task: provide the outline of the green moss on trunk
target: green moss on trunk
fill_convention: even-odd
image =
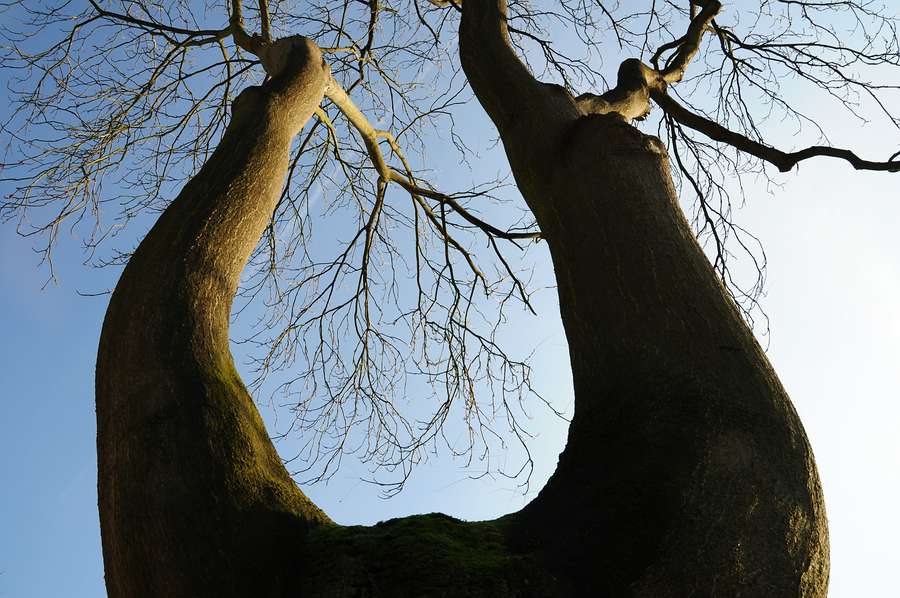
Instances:
[[[326,525],[312,531],[304,547],[302,584],[304,596],[353,597],[385,596],[396,597],[534,597],[570,595],[534,555],[516,551],[509,542],[511,520],[507,518],[486,522],[464,522],[442,514],[435,513],[390,520],[370,527]]]

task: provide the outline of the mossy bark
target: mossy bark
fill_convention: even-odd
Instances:
[[[355,526],[321,526],[311,534],[303,553],[303,596],[338,598],[386,597],[395,598],[444,597],[451,598],[547,598],[573,595],[571,585],[549,573],[539,555],[511,549],[509,518],[486,522],[464,522],[439,513],[409,517],[383,522],[371,527]]]

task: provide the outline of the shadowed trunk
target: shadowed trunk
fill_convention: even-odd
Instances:
[[[465,0],[460,35],[461,62],[474,91],[500,132],[516,180],[547,240],[557,275],[561,310],[570,349],[576,396],[575,417],[556,473],[535,501],[518,513],[491,522],[465,523],[440,515],[410,517],[367,528],[336,526],[296,488],[277,456],[257,412],[235,370],[228,347],[228,319],[240,272],[269,220],[285,176],[290,142],[322,99],[329,76],[313,43],[298,39],[284,71],[263,86],[244,91],[235,103],[233,120],[214,155],[168,209],[137,250],[114,292],[104,325],[97,365],[99,491],[105,565],[109,596],[485,596],[825,596],[828,572],[827,535],[822,499],[812,455],[799,420],[769,364],[706,260],[677,204],[664,147],[617,116],[585,116],[565,89],[535,81],[509,47],[502,0]]]
[[[777,377],[697,243],[679,207],[664,146],[656,138],[642,134],[617,115],[580,115],[574,99],[564,89],[534,80],[511,50],[505,28],[503,0],[468,0],[463,4],[460,49],[463,68],[479,100],[498,128],[520,191],[530,206],[549,245],[558,284],[561,313],[569,345],[575,390],[575,417],[557,471],[535,501],[517,515],[518,541],[547,555],[553,571],[570,579],[582,595],[688,596],[825,596],[828,574],[827,530],[821,491],[810,447],[799,419]]]

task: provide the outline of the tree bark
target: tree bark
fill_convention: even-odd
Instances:
[[[296,550],[310,528],[330,520],[296,488],[275,452],[259,414],[235,370],[228,342],[229,311],[242,269],[274,211],[287,170],[290,142],[320,103],[330,74],[315,43],[292,37],[290,56],[282,72],[262,86],[247,88],[234,102],[232,119],[216,151],[165,212],[134,253],[111,298],[100,341],[96,375],[100,514],[107,588],[110,596],[282,596],[299,567]]]
[[[678,205],[664,146],[657,138],[640,133],[619,115],[581,115],[574,98],[562,88],[537,82],[519,62],[507,40],[504,0],[465,0],[460,33],[460,59],[471,86],[498,129],[517,182],[548,243],[556,274],[562,318],[569,345],[575,389],[575,414],[557,471],[535,501],[516,516],[516,542],[545,554],[552,571],[571,580],[579,595],[688,596],[825,596],[828,576],[828,539],[823,500],[811,449],[797,414],[765,356],[698,245]]]
[[[314,44],[298,37],[282,71],[263,86],[245,90],[235,102],[233,118],[216,152],[166,211],[136,251],[112,297],[102,333],[97,366],[97,398],[100,513],[109,596],[544,596],[825,596],[828,573],[827,531],[820,487],[808,442],[784,389],[705,258],[679,208],[662,143],[638,131],[616,114],[585,116],[567,90],[536,81],[512,51],[505,26],[505,0],[465,0],[460,33],[461,63],[477,96],[500,132],[516,181],[547,239],[557,277],[561,312],[569,343],[575,388],[575,415],[558,469],[536,500],[520,512],[492,522],[465,523],[440,515],[411,517],[368,528],[336,526],[296,488],[277,456],[254,405],[235,370],[228,346],[228,317],[241,270],[269,220],[286,174],[290,142],[322,99],[330,77]]]

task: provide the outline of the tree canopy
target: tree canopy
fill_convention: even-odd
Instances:
[[[90,261],[100,265],[123,264],[133,248],[116,246],[116,234],[130,222],[165,209],[182,182],[199,168],[215,147],[228,121],[230,101],[242,88],[265,79],[266,44],[289,35],[304,35],[321,46],[335,81],[312,126],[298,139],[280,202],[246,272],[241,292],[245,305],[256,302],[267,310],[248,341],[256,345],[258,385],[274,370],[288,371],[276,391],[295,397],[294,426],[305,438],[304,461],[316,463],[311,477],[327,477],[348,451],[387,471],[388,491],[399,488],[428,447],[445,442],[455,454],[485,456],[510,436],[527,441],[521,401],[532,393],[528,360],[497,341],[506,310],[528,306],[533,287],[520,250],[541,239],[532,217],[515,197],[505,174],[456,189],[437,186],[435,173],[460,170],[477,157],[460,121],[471,96],[457,56],[458,3],[386,2],[96,1],[6,4],[0,65],[8,75],[13,110],[2,126],[4,141],[2,218],[36,240],[52,277],[53,250],[62,230],[81,234]],[[609,95],[636,65],[662,74],[647,87],[649,96],[623,113],[666,142],[685,201],[691,201],[694,231],[707,245],[715,269],[749,320],[759,317],[757,302],[764,283],[765,255],[754,236],[731,217],[740,178],[790,170],[802,160],[838,158],[860,169],[900,171],[900,155],[863,156],[828,144],[829,123],[817,122],[806,113],[810,95],[840,106],[850,119],[880,119],[896,131],[900,64],[896,14],[879,2],[765,0],[761,2],[510,2],[506,29],[536,76],[573,94],[588,111],[607,112],[620,98]],[[428,413],[405,409],[401,400],[412,377],[434,390]],[[445,421],[457,415],[466,425],[465,439],[451,441],[440,434]],[[754,276],[735,278],[728,264],[737,254],[755,264]],[[435,143],[454,150],[457,162],[431,163]],[[794,148],[771,141],[786,127],[800,132]],[[347,231],[339,240],[315,236],[333,225]],[[528,475],[528,462],[507,473]]]

